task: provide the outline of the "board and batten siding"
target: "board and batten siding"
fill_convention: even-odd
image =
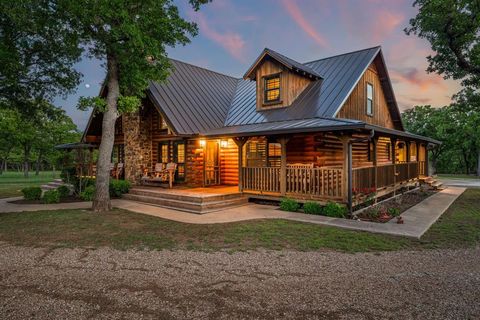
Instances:
[[[337,115],[337,118],[353,119],[360,120],[368,124],[372,124],[391,129],[396,129],[393,122],[387,103],[376,67],[374,63],[372,63],[365,72],[340,110]],[[374,91],[373,104],[374,102],[373,115],[367,115],[366,108],[366,100],[367,83],[372,84]]]
[[[312,80],[296,74],[286,69],[278,63],[266,60],[256,69],[256,94],[257,110],[285,107],[291,105],[293,102],[310,83]],[[280,103],[274,104],[264,105],[264,81],[263,77],[280,73]]]

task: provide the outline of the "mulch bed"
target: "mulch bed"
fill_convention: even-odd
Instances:
[[[436,193],[436,191],[430,190],[423,190],[417,189],[401,195],[395,198],[390,199],[381,203],[368,208],[361,212],[357,214],[358,218],[363,221],[367,221],[385,223],[394,218],[392,215],[388,214],[388,210],[392,208],[396,208],[400,214],[410,208]]]
[[[44,204],[43,200],[42,199],[38,200],[31,200],[21,199],[19,200],[11,201],[8,203],[19,204]],[[67,196],[69,197],[61,198],[59,203],[66,203],[81,202],[85,201],[80,198],[75,196]]]

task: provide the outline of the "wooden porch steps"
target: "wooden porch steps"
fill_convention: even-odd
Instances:
[[[194,195],[186,193],[180,191],[177,193],[171,191],[165,192],[154,190],[139,187],[135,187],[130,190],[128,194],[123,195],[124,199],[135,201],[166,208],[189,212],[191,213],[202,214],[222,210],[228,208],[242,206],[248,204],[248,197],[247,197],[240,193],[236,193],[209,195]]]
[[[45,184],[41,185],[41,189],[45,191],[50,190],[56,189],[61,186],[65,185],[65,186],[69,187],[70,190],[73,190],[73,186],[69,184],[64,183],[62,179],[55,179],[47,184]]]
[[[420,177],[421,184],[422,183],[427,185],[431,188],[435,190],[441,190],[445,188],[443,185],[443,183],[437,180],[436,181],[436,176],[430,176],[426,177]]]

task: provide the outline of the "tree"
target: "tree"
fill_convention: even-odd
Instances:
[[[0,174],[4,172],[2,171],[6,168],[7,162],[15,147],[18,142],[18,130],[19,126],[18,119],[18,115],[16,111],[8,109],[0,109],[0,169]]]
[[[480,1],[476,0],[416,0],[413,5],[418,6],[419,11],[416,17],[410,20],[410,26],[404,30],[409,35],[414,34],[429,41],[435,54],[427,57],[429,63],[428,72],[435,72],[447,78],[462,79],[465,86],[480,87]]]
[[[54,1],[40,0],[24,0],[20,1],[0,1],[0,66],[0,105],[16,109],[23,113],[33,112],[42,102],[60,94],[65,95],[72,92],[79,83],[80,75],[73,67],[74,63],[78,61],[82,50],[78,45],[76,34],[71,32],[71,28],[60,19],[58,10]]]
[[[104,60],[107,73],[104,85],[106,92],[106,99],[82,99],[79,104],[81,108],[92,106],[103,113],[102,135],[97,165],[96,190],[92,209],[97,212],[111,210],[109,194],[109,170],[111,153],[113,148],[115,122],[120,113],[135,111],[140,105],[140,98],[144,96],[149,81],[164,81],[168,75],[170,63],[167,57],[166,47],[189,43],[189,36],[195,36],[197,32],[196,25],[181,18],[177,9],[172,0],[147,0],[143,1],[111,0],[92,0],[78,1],[58,0],[58,11],[68,18],[68,23],[77,35],[89,55]],[[207,0],[189,0],[193,7],[198,10],[200,5]]]

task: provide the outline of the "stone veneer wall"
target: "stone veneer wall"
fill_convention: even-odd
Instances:
[[[145,168],[150,168],[152,160],[151,125],[151,113],[147,113],[143,114],[140,110],[134,113],[125,114],[123,117],[123,127],[125,146],[125,179],[130,181],[133,184],[139,184]]]

